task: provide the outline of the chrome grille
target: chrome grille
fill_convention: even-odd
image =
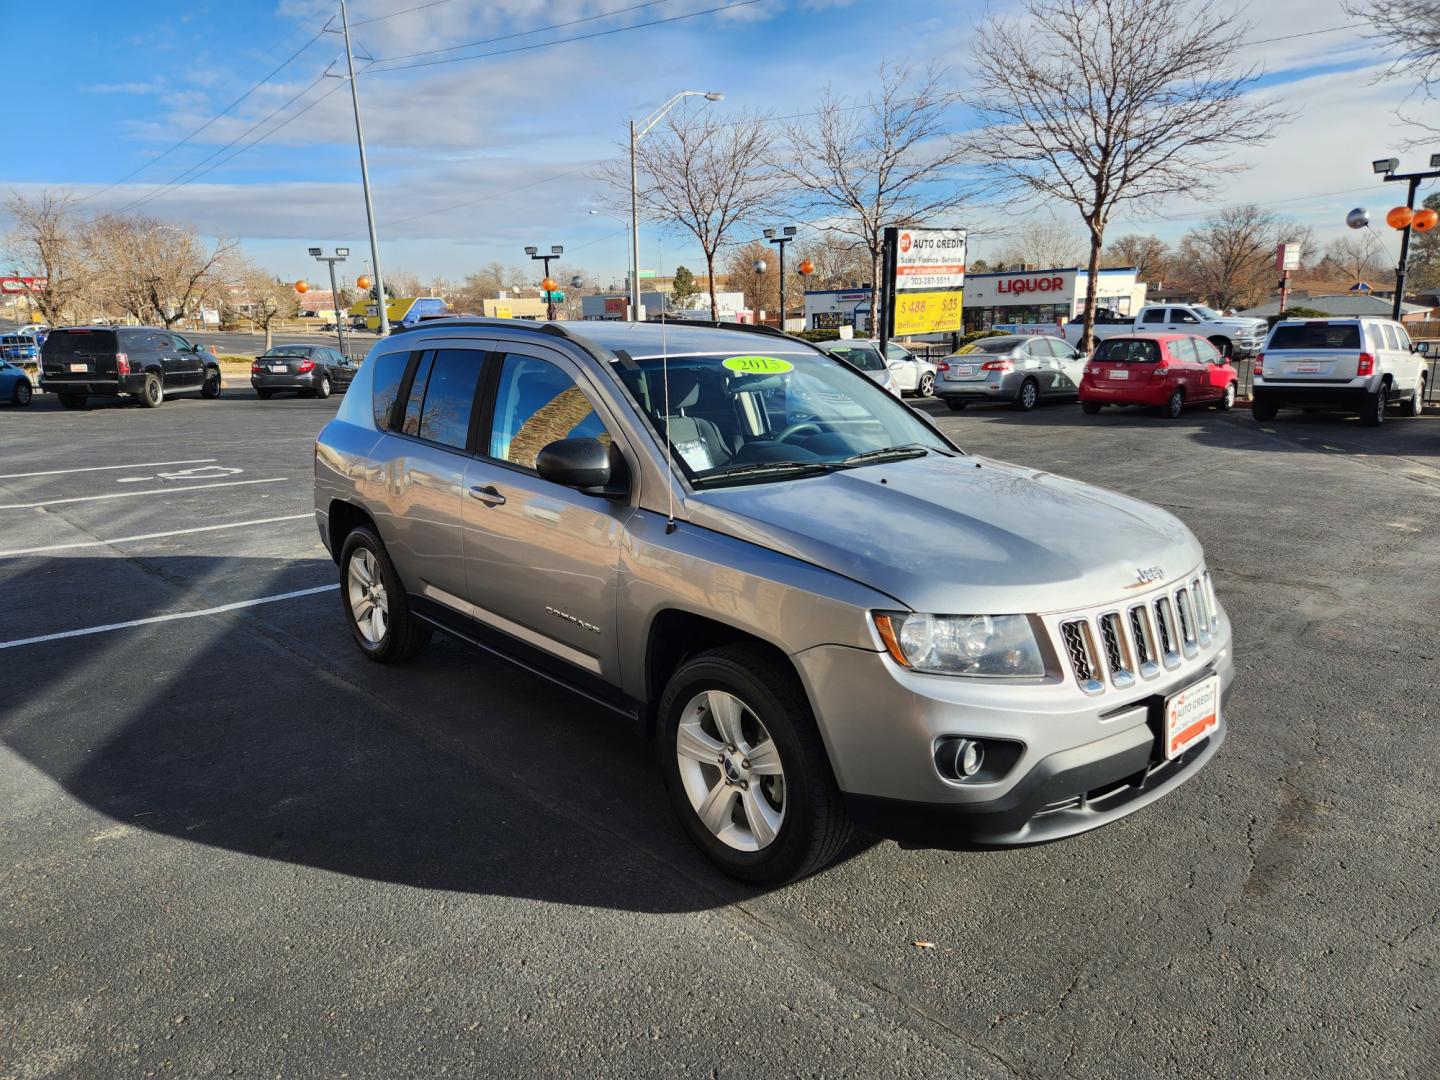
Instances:
[[[1099,695],[1107,686],[1125,690],[1141,679],[1153,679],[1163,670],[1174,670],[1209,646],[1220,624],[1220,612],[1210,575],[1202,568],[1196,575],[1124,609],[1064,617],[1057,624],[1070,667],[1083,692]]]

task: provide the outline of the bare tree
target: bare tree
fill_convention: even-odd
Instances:
[[[1391,55],[1390,63],[1381,77],[1408,81],[1413,85],[1411,100],[1418,99],[1422,106],[1440,97],[1440,0],[1370,0],[1370,3],[1346,3],[1345,10],[1349,14],[1366,20],[1373,29],[1371,37],[1381,42]],[[1397,111],[1401,119],[1423,128],[1432,133],[1440,130],[1434,123]]]
[[[1011,240],[995,256],[996,261],[1014,268],[1022,266],[1039,269],[1077,266],[1086,254],[1086,241],[1073,230],[1054,221],[1032,220],[1022,226]]]
[[[715,283],[715,264],[718,252],[737,228],[754,222],[773,202],[781,186],[781,178],[768,168],[766,155],[770,144],[769,119],[763,113],[745,113],[723,120],[708,110],[692,111],[677,109],[668,114],[663,125],[637,144],[639,181],[638,200],[644,217],[692,236],[704,254],[712,320],[719,317]],[[630,181],[628,166],[615,162],[601,169],[599,176],[609,184],[614,202],[624,200],[627,211]]]
[[[295,316],[299,307],[299,301],[292,285],[281,282],[268,272],[252,264],[246,264],[239,268],[236,280],[239,286],[239,303],[245,315],[265,336],[264,348],[267,352],[273,344],[273,325],[280,320]]]
[[[75,315],[91,282],[79,241],[73,199],[69,194],[44,191],[33,202],[14,192],[3,205],[13,221],[13,228],[5,240],[7,260],[4,270],[15,270],[23,276],[47,278],[44,288],[30,290],[30,301],[48,325],[58,325],[66,321],[66,315]]]
[[[1025,0],[1024,18],[991,17],[971,42],[977,74],[969,101],[984,124],[965,139],[976,160],[1020,199],[1068,204],[1078,211],[1090,238],[1089,281],[1096,281],[1107,226],[1116,208],[1173,195],[1203,196],[1232,171],[1224,151],[1268,139],[1283,116],[1273,101],[1251,96],[1258,70],[1234,65],[1247,28],[1235,14],[1191,5],[1188,0]],[[1090,288],[1085,304],[1082,348],[1091,348],[1097,289]]]
[[[206,299],[215,297],[217,285],[228,276],[228,266],[238,250],[234,242],[219,237],[213,246],[204,244],[193,229],[172,225],[151,217],[103,214],[88,223],[81,235],[81,248],[95,272],[97,298],[109,309],[118,309],[142,322],[157,321],[170,328]]]
[[[779,312],[779,266],[774,247],[764,241],[755,240],[732,247],[726,255],[723,273],[730,289],[744,293],[746,306],[758,313],[762,310],[772,313]],[[787,304],[793,304],[794,299],[803,295],[805,281],[797,272],[793,254],[786,262],[786,290]],[[765,271],[756,271],[755,264],[763,261],[766,267]]]
[[[1137,279],[1148,282],[1163,282],[1171,276],[1171,253],[1165,242],[1152,235],[1126,234],[1107,247],[1108,253],[1102,265],[1135,267]]]
[[[1352,234],[1339,237],[1326,247],[1321,266],[1345,278],[1348,284],[1360,282],[1376,282],[1386,278],[1393,283],[1393,273],[1390,269],[1385,254],[1373,237],[1363,234]]]
[[[1221,210],[1200,226],[1186,233],[1181,242],[1177,262],[1182,268],[1182,280],[1218,308],[1251,306],[1267,295],[1277,278],[1274,268],[1274,249],[1287,224],[1282,219],[1253,204]]]
[[[871,266],[868,251],[858,239],[833,233],[822,233],[817,237],[810,237],[795,245],[793,258],[797,268],[804,260],[809,260],[814,268],[813,272],[804,278],[806,288],[819,289],[854,288],[870,281]]]
[[[815,116],[785,126],[785,144],[772,154],[773,167],[799,190],[800,211],[818,216],[817,227],[838,236],[853,238],[868,256],[868,281],[873,286],[869,325],[878,327],[884,231],[890,227],[927,224],[954,213],[969,197],[955,182],[962,152],[948,137],[947,111],[957,100],[956,92],[946,89],[946,69],[933,65],[918,73],[908,66],[881,65],[878,90],[860,107],[847,103],[828,86]]]

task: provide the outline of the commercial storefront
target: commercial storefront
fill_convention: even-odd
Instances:
[[[1045,270],[966,274],[962,312],[966,331],[997,328],[1023,333],[1057,332],[1060,325],[1083,310],[1090,275],[1083,269],[1062,268]],[[805,296],[805,329],[826,329],[851,325],[857,334],[867,334],[871,290],[867,288],[807,292]],[[1145,304],[1146,285],[1137,281],[1135,268],[1112,268],[1099,271],[1097,292],[1098,306],[1131,315]]]

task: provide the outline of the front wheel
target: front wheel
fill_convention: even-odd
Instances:
[[[272,391],[268,389],[256,388],[255,391],[258,399],[263,400],[269,400],[272,395]]]
[[[341,595],[347,623],[358,646],[369,659],[384,663],[395,663],[411,659],[428,643],[432,635],[432,628],[416,619],[410,610],[406,593],[377,533],[368,527],[362,526],[351,531],[343,542],[341,560]]]
[[[16,384],[11,396],[11,403],[18,407],[27,407],[31,404],[33,393],[31,384],[27,378],[22,378]]]
[[[1361,426],[1372,427],[1381,426],[1385,420],[1388,401],[1386,387],[1383,383],[1375,393],[1366,395],[1360,418]]]
[[[61,406],[67,410],[79,410],[85,407],[87,400],[85,396],[81,395],[65,394],[63,393],[58,395]]]
[[[147,408],[157,408],[163,401],[163,388],[159,376],[148,372],[144,377],[141,389],[137,396],[140,406]]]
[[[217,372],[207,372],[201,387],[201,397],[207,399],[217,399],[221,393],[221,375]]]
[[[1228,360],[1233,358],[1234,353],[1233,344],[1230,340],[1223,337],[1215,337],[1208,340],[1220,352],[1222,356]]]
[[[1085,401],[1081,403],[1082,411],[1088,415],[1098,415],[1102,409],[1102,404],[1098,402]]]
[[[1236,399],[1236,384],[1232,382],[1227,385],[1222,397],[1216,404],[1217,411],[1228,412],[1232,410]]]
[[[963,411],[968,405],[967,401],[955,399],[945,399],[945,403],[950,410],[955,411]]]
[[[1426,386],[1426,378],[1423,372],[1418,381],[1415,389],[1404,410],[1404,414],[1411,417],[1416,417],[1422,415],[1424,408],[1424,401]]]
[[[926,398],[933,396],[934,390],[934,374],[926,372],[921,375],[918,385],[917,392],[919,397]]]
[[[1039,388],[1035,380],[1027,378],[1023,383],[1015,400],[1015,407],[1022,412],[1032,411],[1038,404],[1039,398]]]
[[[668,794],[688,836],[716,866],[732,876],[752,883],[779,884],[809,874],[833,861],[849,842],[853,830],[804,692],[792,669],[760,647],[742,645],[721,648],[693,656],[671,677],[659,705],[660,729],[657,748]]]
[[[1170,396],[1162,411],[1162,415],[1169,419],[1177,419],[1182,415],[1184,402],[1184,395],[1182,390],[1176,389]]]

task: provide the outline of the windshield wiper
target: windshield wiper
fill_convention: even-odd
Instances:
[[[850,467],[885,461],[909,459],[929,455],[930,449],[912,443],[911,445],[888,447],[856,454],[846,458],[837,463],[839,467]]]
[[[827,472],[836,467],[833,463],[818,461],[777,461],[773,462],[760,462],[717,470],[695,478],[695,486],[710,486],[719,482],[819,474]]]

